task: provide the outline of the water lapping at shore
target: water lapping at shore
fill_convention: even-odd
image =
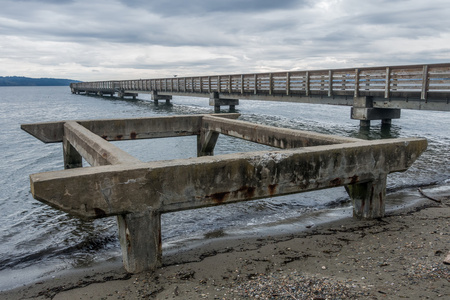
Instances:
[[[72,95],[67,87],[17,88],[0,88],[0,126],[5,129],[0,144],[2,155],[0,185],[0,223],[0,290],[29,281],[62,269],[84,266],[101,261],[121,257],[115,218],[90,221],[83,221],[53,209],[33,199],[30,194],[28,175],[34,173],[62,169],[62,146],[58,144],[44,144],[19,129],[21,123],[28,123],[61,120],[115,118],[207,113],[213,112],[206,99],[196,99],[181,97],[174,98],[174,106],[155,106],[146,94],[136,101]],[[349,120],[349,107],[251,101],[242,101],[237,108],[242,115],[241,120],[267,125],[368,139],[422,136],[428,138],[429,148],[407,172],[391,174],[388,178],[388,209],[394,209],[411,204],[411,199],[417,196],[417,187],[431,185],[445,189],[450,185],[450,152],[450,133],[444,129],[449,128],[450,122],[447,112],[402,111],[402,119],[394,120],[389,132],[376,123],[369,131],[360,130],[358,121]],[[319,191],[168,214],[162,216],[162,231],[164,252],[188,246],[201,239],[228,236],[283,232],[310,227],[318,223],[351,215],[351,205],[343,187]],[[145,161],[196,157],[196,141],[195,136],[169,139],[117,142],[116,145]],[[271,149],[271,148],[221,135],[215,149],[215,155]]]

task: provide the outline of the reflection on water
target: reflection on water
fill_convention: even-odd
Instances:
[[[401,129],[399,126],[388,124],[382,124],[378,125],[374,125],[370,127],[360,127],[358,133],[351,137],[367,140],[389,139],[394,138],[399,138]]]

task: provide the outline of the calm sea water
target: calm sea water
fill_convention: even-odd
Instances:
[[[73,95],[68,87],[0,87],[0,159],[0,291],[33,281],[61,270],[88,266],[105,261],[119,259],[121,255],[115,219],[111,218],[92,221],[83,221],[56,210],[33,199],[30,193],[29,174],[63,169],[62,144],[44,144],[21,130],[19,124],[63,120],[140,117],[187,114],[213,113],[205,98],[174,97],[172,106],[161,105],[155,106],[148,95],[140,95],[137,101]],[[388,211],[410,204],[418,199],[417,186],[435,184],[433,188],[450,194],[450,116],[448,112],[434,112],[402,110],[402,118],[394,121],[391,130],[385,131],[376,121],[369,131],[360,131],[359,122],[349,118],[350,111],[348,107],[254,101],[241,101],[236,111],[242,114],[240,119],[257,123],[338,135],[370,139],[405,137],[427,137],[430,147],[407,172],[392,174],[388,176]],[[298,230],[310,225],[351,215],[351,206],[348,197],[343,188],[325,190],[217,207],[166,214],[162,218],[163,251],[168,252],[190,245],[206,237],[277,233]],[[143,161],[196,157],[196,137],[183,137],[179,138],[119,142],[115,144]],[[220,154],[271,149],[264,146],[224,136],[220,136],[214,152]]]

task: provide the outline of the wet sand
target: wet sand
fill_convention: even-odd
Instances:
[[[438,197],[441,203],[425,200],[416,206],[400,212],[394,212],[379,220],[360,221],[349,218],[305,229],[300,229],[298,233],[281,236],[265,236],[235,239],[206,240],[202,246],[167,255],[163,259],[164,266],[152,273],[127,274],[119,261],[92,268],[63,273],[48,279],[12,290],[0,293],[0,299],[200,299],[404,299],[450,299],[450,265],[443,263],[450,252],[450,196]]]

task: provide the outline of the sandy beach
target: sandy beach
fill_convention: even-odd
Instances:
[[[163,256],[163,267],[153,273],[127,274],[119,261],[97,267],[63,273],[48,279],[12,290],[0,293],[0,299],[203,299],[404,299],[450,299],[450,266],[446,260],[450,260],[450,196],[437,197],[442,203],[426,200],[408,209],[391,213],[379,220],[359,221],[350,218],[305,229],[300,229],[298,233],[282,236],[264,236],[253,238],[206,240],[202,246]]]

